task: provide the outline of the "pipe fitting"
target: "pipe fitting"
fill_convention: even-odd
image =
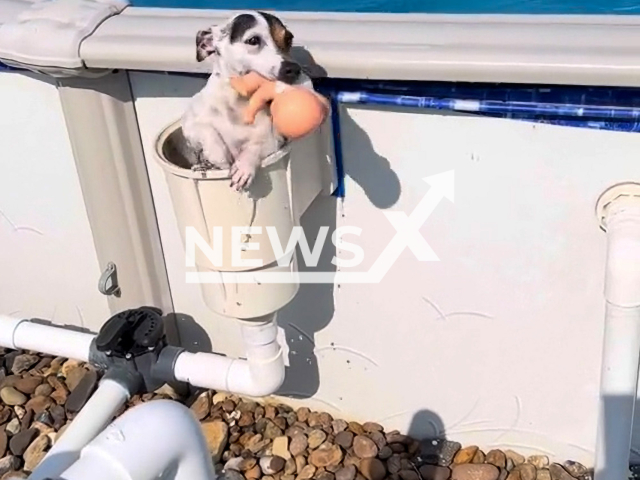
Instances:
[[[188,408],[176,402],[168,400],[157,400],[136,406],[119,417],[81,451],[80,459],[60,475],[63,480],[84,480],[88,478],[104,480],[151,480],[161,477],[168,469],[172,469],[172,478],[179,480],[214,480],[216,477],[205,440],[199,423]]]
[[[620,209],[627,199],[633,202],[640,199],[640,183],[634,182],[623,182],[612,186],[606,189],[599,197],[596,203],[595,211],[598,223],[603,231],[607,231],[607,226],[610,220],[608,218],[611,214],[611,210],[616,204]]]

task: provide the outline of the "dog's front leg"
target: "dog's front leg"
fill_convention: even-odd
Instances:
[[[250,143],[241,150],[230,169],[231,179],[231,187],[238,191],[249,188],[253,181],[257,171],[261,164],[262,160],[261,156],[262,150],[260,143]]]

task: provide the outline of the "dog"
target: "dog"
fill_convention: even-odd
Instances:
[[[287,140],[275,130],[267,108],[258,113],[253,124],[244,124],[243,119],[243,110],[249,100],[240,96],[230,85],[229,79],[253,71],[271,80],[276,80],[291,85],[303,85],[313,90],[313,84],[300,65],[291,58],[293,36],[280,19],[273,15],[262,11],[250,11],[236,14],[221,25],[208,27],[196,33],[196,61],[201,62],[207,60],[211,62],[211,73],[204,88],[192,98],[181,120],[182,133],[189,151],[189,164],[193,170],[230,169],[231,187],[237,190],[245,190],[249,188],[263,159],[283,146]]]

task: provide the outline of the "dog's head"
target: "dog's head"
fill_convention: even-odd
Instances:
[[[301,73],[301,67],[290,58],[293,36],[280,19],[273,15],[263,12],[250,12],[239,14],[231,18],[224,25],[213,26],[198,32],[196,36],[196,58],[200,62],[213,55],[225,73],[231,75],[240,75],[254,71],[267,78],[291,84],[297,81]]]

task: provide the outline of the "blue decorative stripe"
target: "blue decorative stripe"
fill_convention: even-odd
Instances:
[[[343,91],[337,93],[337,98],[340,103],[397,106],[465,112],[510,115],[516,114],[521,115],[574,117],[591,118],[603,118],[621,121],[638,121],[640,117],[640,108],[628,107],[592,106],[587,105],[557,104],[538,102],[529,102],[447,98],[425,97],[387,94],[371,93],[363,91],[349,92]]]

